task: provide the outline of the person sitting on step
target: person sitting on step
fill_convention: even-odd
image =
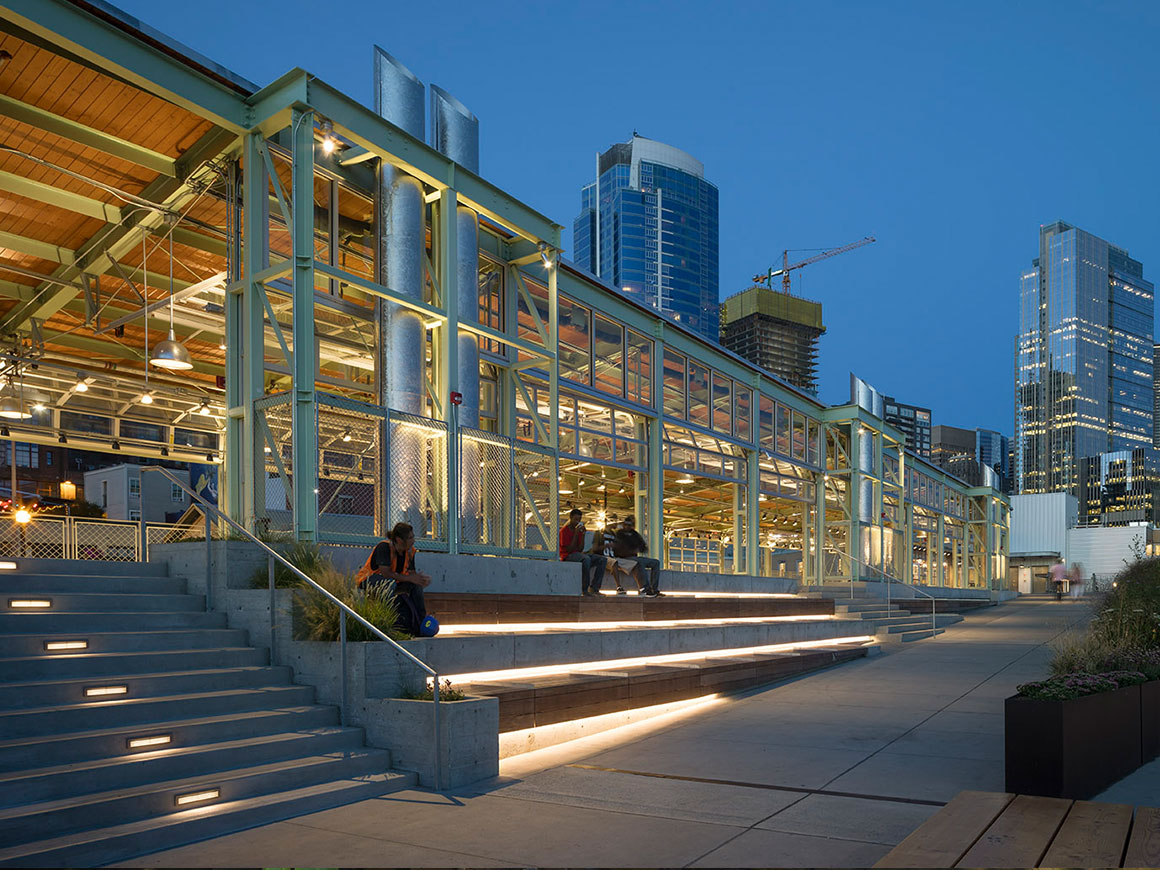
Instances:
[[[664,594],[659,591],[659,574],[660,564],[657,559],[640,555],[648,551],[647,541],[635,530],[635,517],[627,515],[613,537],[613,551],[618,560],[634,562],[633,568],[637,573],[637,581],[641,588],[641,594],[648,597],[658,597]],[[649,581],[645,582],[642,575],[644,568],[649,571]]]
[[[356,576],[357,587],[369,594],[394,594],[399,612],[395,628],[414,636],[419,636],[422,624],[427,614],[422,590],[430,584],[431,579],[428,575],[417,572],[415,565],[415,538],[412,525],[400,521],[391,531],[389,540],[379,542],[373,549],[366,562]]]

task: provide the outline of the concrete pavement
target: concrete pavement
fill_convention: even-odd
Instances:
[[[937,639],[887,648],[887,653],[780,685],[708,703],[702,707],[504,761],[499,778],[450,794],[411,790],[147,856],[121,866],[150,867],[260,866],[677,866],[700,867],[785,866],[817,867],[870,866],[962,789],[1003,790],[1003,701],[1019,683],[1045,676],[1051,641],[1090,618],[1087,603],[1032,598],[973,613]]]

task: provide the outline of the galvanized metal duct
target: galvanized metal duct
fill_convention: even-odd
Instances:
[[[479,150],[478,119],[461,102],[433,84],[431,88],[432,145],[453,161],[475,173],[479,172]],[[459,323],[477,324],[479,320],[478,216],[474,210],[460,204],[456,212],[457,236],[456,307]],[[458,390],[462,395],[462,402],[458,409],[458,425],[478,429],[480,422],[480,404],[479,341],[474,333],[460,329],[456,338],[458,345]],[[462,539],[467,541],[478,540],[482,518],[480,484],[481,474],[478,443],[465,439],[461,442],[460,465],[460,506]]]
[[[424,269],[426,209],[422,182],[385,161],[380,161],[378,198],[379,252],[379,282],[401,295],[422,302],[425,285]],[[389,408],[421,416],[425,403],[425,326],[420,313],[386,301],[380,305],[380,332],[378,374],[380,402]],[[395,426],[384,466],[390,479],[390,499],[400,515],[415,528],[418,537],[426,531],[423,493],[426,480],[427,445],[421,432]],[[422,82],[387,52],[376,46],[374,56],[376,113],[421,141],[425,125]]]
[[[859,522],[874,524],[876,520],[874,513],[874,481],[866,476],[874,476],[874,433],[864,427],[859,427],[857,459],[857,467],[862,476],[859,477],[858,509],[858,518]]]

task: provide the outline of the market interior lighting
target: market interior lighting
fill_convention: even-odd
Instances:
[[[324,153],[329,156],[334,152],[337,146],[337,141],[334,135],[332,122],[328,120],[321,121],[321,129],[323,134],[322,141],[322,149]]]
[[[154,401],[152,391],[147,389],[142,394],[139,399],[140,404],[147,405],[151,405]]]
[[[550,270],[553,265],[552,259],[549,250],[548,245],[541,241],[538,246],[538,251],[543,264],[544,268]]]
[[[89,388],[88,379],[82,374],[78,373],[75,387],[75,391],[79,393],[87,392]]]
[[[202,400],[201,404],[198,410],[199,415],[204,416],[211,416],[211,410],[209,404],[207,400]]]
[[[25,411],[22,404],[19,399],[13,396],[5,396],[0,402],[0,417],[7,419],[18,420],[28,419],[32,416],[30,412]]]
[[[88,648],[88,640],[66,640],[64,641],[44,641],[44,647],[45,651],[84,650]]]
[[[351,433],[349,428],[346,428],[342,434],[341,439],[344,443],[351,441]]]
[[[155,346],[150,359],[150,364],[162,369],[176,371],[189,370],[194,367],[188,350],[182,343],[176,340],[174,329],[173,266],[173,236],[171,231],[169,235],[170,255],[170,285],[169,289],[170,297],[170,326],[168,337],[158,342]]]

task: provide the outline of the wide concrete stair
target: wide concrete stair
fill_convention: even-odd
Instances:
[[[674,595],[653,599],[636,595],[584,598],[579,596],[428,594],[428,609],[438,614],[444,628],[439,637],[426,643],[420,656],[469,695],[497,697],[500,734],[614,713],[623,713],[767,684],[877,652],[874,625],[836,617],[832,600],[780,595],[716,595],[708,590],[698,596]]]
[[[244,632],[227,628],[225,614],[205,612],[202,597],[186,594],[185,582],[149,565],[55,561],[41,569],[25,565],[0,576],[0,866],[93,866],[383,794],[415,784],[415,774],[392,771],[389,751],[365,747],[362,729],[341,727],[337,708],[314,703],[314,688],[292,684],[289,669],[269,666],[267,649],[250,647]]]

